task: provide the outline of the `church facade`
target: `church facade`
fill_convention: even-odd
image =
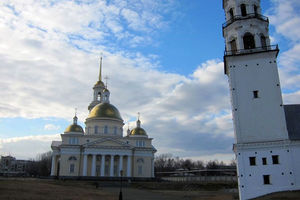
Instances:
[[[70,177],[119,177],[154,178],[154,155],[156,150],[152,145],[152,138],[149,138],[146,131],[142,128],[140,119],[137,120],[135,129],[130,130],[128,128],[126,136],[123,136],[123,130],[124,122],[117,108],[109,102],[110,92],[102,81],[101,72],[102,59],[101,57],[100,66],[99,78],[93,88],[93,99],[88,108],[89,114],[85,122],[85,131],[77,122],[78,119],[75,113],[73,120],[73,124],[69,125],[61,136],[61,141],[52,141],[51,147],[53,152],[52,159],[51,176]]]
[[[284,105],[283,103],[279,77],[277,63],[277,57],[279,52],[278,45],[270,45],[269,32],[269,19],[261,14],[260,0],[222,0],[227,22],[223,24],[223,35],[225,39],[226,47],[224,58],[224,69],[225,73],[228,77],[232,109],[234,127],[235,143],[233,148],[236,156],[238,173],[239,192],[241,200],[250,199],[273,192],[296,190],[300,190],[300,105]]]

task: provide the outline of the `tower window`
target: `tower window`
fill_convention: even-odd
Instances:
[[[236,40],[234,39],[231,41],[230,42],[231,50],[233,54],[235,53],[237,49]]]
[[[262,48],[264,48],[265,49],[267,45],[266,42],[266,37],[263,35],[262,34],[260,38],[261,40],[261,44]]]
[[[114,133],[116,136],[117,132],[117,127],[114,127]]]
[[[252,166],[256,165],[256,157],[249,157],[250,166]]]
[[[273,164],[279,164],[279,156],[278,155],[274,155],[273,154],[272,159]]]
[[[251,49],[255,48],[255,43],[254,36],[250,33],[246,33],[243,38],[244,48],[245,49]]]
[[[241,4],[241,12],[242,16],[246,16],[247,14],[246,5],[245,4]]]
[[[267,158],[263,157],[265,158],[262,158],[262,163],[263,165],[267,165]]]
[[[256,10],[258,10],[256,5],[253,6],[254,12],[254,14],[257,15],[258,13],[258,11]]]
[[[232,20],[234,17],[233,9],[232,7],[229,11],[230,19]]]
[[[270,175],[263,175],[264,184],[270,184]]]
[[[95,126],[95,134],[98,134],[98,126]]]
[[[256,90],[254,91],[253,92],[253,98],[259,98],[258,92],[260,91]]]
[[[101,95],[100,91],[97,95],[97,101],[100,101],[101,99]]]

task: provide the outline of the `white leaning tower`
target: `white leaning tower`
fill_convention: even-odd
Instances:
[[[276,59],[279,52],[278,46],[270,46],[269,31],[268,32],[269,23],[268,18],[261,15],[260,0],[223,0],[223,7],[225,11],[226,21],[223,25],[223,35],[225,39],[226,47],[224,58],[224,70],[229,79],[235,139],[234,150],[237,159],[240,199],[249,199],[273,192],[300,189],[300,140],[290,140],[286,120],[285,106],[283,105],[278,71]]]

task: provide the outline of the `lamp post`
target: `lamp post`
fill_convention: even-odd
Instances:
[[[119,200],[122,200],[122,180],[123,170],[120,170],[120,177],[121,175],[120,183],[120,187]]]

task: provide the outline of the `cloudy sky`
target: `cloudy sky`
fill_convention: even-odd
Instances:
[[[74,114],[74,108],[78,108],[78,116],[82,127],[88,114],[87,107],[92,99],[92,87],[97,80],[100,52],[103,56],[103,74],[109,77],[108,86],[111,92],[111,101],[120,111],[125,123],[134,128],[137,112],[141,113],[142,124],[158,150],[158,154],[171,153],[176,156],[207,160],[217,159],[229,161],[233,158],[232,147],[234,141],[232,120],[227,79],[223,72],[223,63],[224,41],[222,37],[222,24],[225,20],[221,0],[200,1],[195,0],[25,0],[1,0],[0,6],[0,155],[10,154],[20,159],[35,158],[36,154],[50,150],[51,140],[60,140],[60,135],[71,122]],[[263,13],[270,18],[270,36],[273,44],[278,44],[281,50],[278,59],[281,82],[285,104],[300,103],[300,0],[262,0]]]

